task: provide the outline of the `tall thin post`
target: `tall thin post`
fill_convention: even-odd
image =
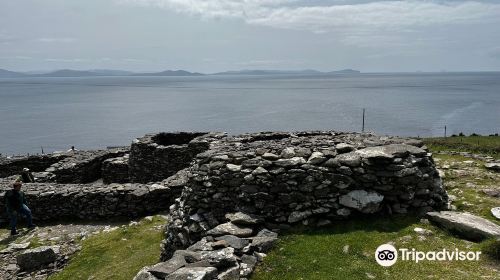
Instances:
[[[363,108],[362,124],[362,131],[364,134],[365,128],[365,108]]]
[[[44,153],[43,146],[41,146],[41,152],[43,156]]]
[[[447,135],[447,128],[445,124],[444,129],[444,136],[446,139]]]

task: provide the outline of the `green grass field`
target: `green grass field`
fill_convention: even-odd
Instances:
[[[96,279],[129,280],[133,278],[142,267],[154,264],[158,262],[160,254],[160,245],[163,238],[161,227],[165,225],[165,220],[156,216],[152,221],[143,220],[137,226],[127,226],[108,233],[103,233],[90,237],[82,242],[82,250],[71,259],[69,265],[60,272],[48,278],[51,280]]]
[[[458,136],[456,137],[451,137],[427,138],[423,139],[425,144],[433,151],[437,152],[440,151],[448,151],[450,150],[462,152],[469,152],[483,154],[492,156],[496,158],[500,158],[500,136]]]
[[[414,248],[420,251],[426,251],[447,249],[453,251],[456,247],[460,250],[473,251],[482,249],[482,244],[465,241],[452,236],[445,232],[416,218],[408,217],[375,218],[369,218],[338,223],[330,228],[319,230],[303,230],[289,233],[281,237],[278,245],[258,267],[252,279],[256,280],[319,279],[423,279],[498,279],[500,265],[493,260],[486,256],[478,262],[472,261],[426,261],[418,263],[407,261],[399,261],[393,266],[387,268],[377,265],[373,254],[378,246],[393,241],[396,248]],[[431,230],[433,234],[422,239],[414,230],[415,226]],[[343,250],[345,246],[349,246],[347,253]]]

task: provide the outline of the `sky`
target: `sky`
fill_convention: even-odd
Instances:
[[[18,71],[68,69],[118,69],[136,71],[186,70],[207,73],[229,70],[252,69],[280,69],[285,70],[312,69],[327,71],[350,68],[366,72],[447,71],[500,71],[500,0],[479,1],[443,0],[406,1],[360,0],[197,0],[0,0],[0,68]]]

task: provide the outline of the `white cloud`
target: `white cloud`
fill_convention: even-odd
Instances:
[[[377,1],[354,4],[337,4],[350,2],[339,1],[321,4],[310,4],[306,1],[287,0],[208,0],[204,1],[190,0],[122,0],[122,2],[144,5],[156,6],[177,12],[209,18],[239,18],[250,24],[297,30],[306,30],[320,33],[332,31],[387,29],[401,30],[407,28],[448,24],[469,24],[500,19],[500,4],[475,1]]]

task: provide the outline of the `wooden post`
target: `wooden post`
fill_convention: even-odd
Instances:
[[[362,124],[362,131],[364,134],[365,128],[365,108],[363,108]]]

